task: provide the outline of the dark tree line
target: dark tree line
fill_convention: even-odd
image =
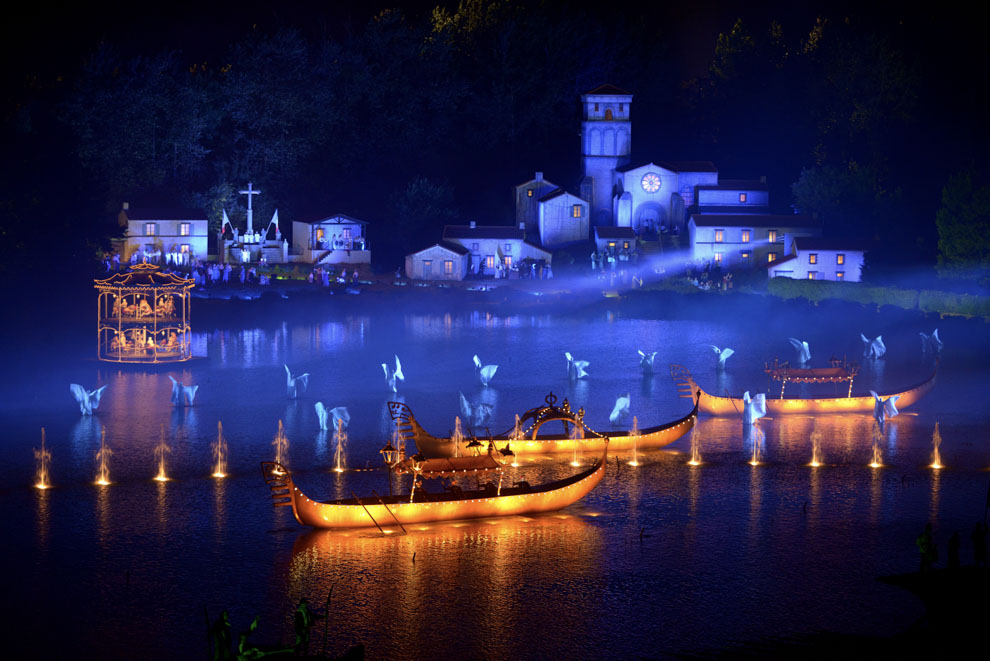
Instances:
[[[939,68],[949,57],[922,15],[904,18],[886,12],[731,19],[711,46],[708,71],[689,77],[673,52],[679,25],[660,7],[624,13],[605,7],[586,9],[526,0],[465,0],[456,6],[409,14],[399,10],[380,11],[365,24],[332,35],[302,24],[255,26],[205,60],[192,51],[136,52],[109,41],[89,51],[80,66],[58,81],[28,80],[5,108],[4,135],[11,156],[4,162],[4,253],[37,240],[36,226],[43,223],[76,238],[75,252],[92,253],[115,228],[112,217],[122,201],[146,205],[204,207],[217,227],[223,207],[237,220],[243,217],[243,198],[235,192],[250,179],[262,190],[256,217],[266,219],[277,206],[284,221],[341,212],[370,220],[372,245],[385,268],[403,254],[437,239],[440,226],[451,221],[511,222],[510,187],[542,169],[550,179],[573,190],[579,175],[579,94],[606,81],[633,91],[634,160],[713,159],[725,177],[768,176],[775,210],[786,212],[791,205],[824,219],[828,234],[858,234],[877,241],[878,272],[905,259],[935,264],[938,194],[952,172],[974,166],[972,140],[944,127],[949,115],[942,93],[955,89]],[[977,127],[979,112],[961,118]]]

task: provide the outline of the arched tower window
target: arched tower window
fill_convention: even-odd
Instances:
[[[606,108],[605,113],[605,120],[612,120],[613,118],[612,108]]]

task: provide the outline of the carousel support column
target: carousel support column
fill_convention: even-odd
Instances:
[[[186,332],[187,328],[187,307],[188,289],[184,289],[182,295],[182,328],[181,326],[182,338],[181,350],[184,359],[188,358],[188,333]]]
[[[781,401],[784,397],[784,393],[786,385],[787,380],[783,378],[782,382],[780,396]]]
[[[122,362],[123,351],[122,346],[123,337],[122,332],[122,321],[124,302],[122,296],[122,290],[119,286],[117,300],[119,303],[117,319],[118,319],[118,328],[117,332],[118,346],[118,362]]]
[[[500,496],[501,488],[502,486],[503,474],[501,470],[499,472],[499,481],[497,489],[497,496]]]
[[[157,353],[158,349],[157,338],[158,303],[157,288],[152,288],[153,298],[153,305],[152,309],[153,313],[153,325],[152,344],[153,362],[158,362],[158,357]]]
[[[851,397],[851,395],[853,384],[853,379],[849,379],[849,386],[847,395],[847,399]]]

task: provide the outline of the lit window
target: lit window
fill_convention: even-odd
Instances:
[[[714,255],[715,262],[718,264],[722,264],[723,253],[721,252],[715,252]]]
[[[495,255],[487,255],[485,263],[486,268],[493,269],[495,268]]]
[[[179,223],[179,236],[190,236],[190,223]]]
[[[777,230],[769,230],[768,233],[768,239],[770,243],[773,243],[777,241]]]
[[[723,242],[723,238],[724,230],[722,229],[716,229],[714,235],[714,242],[719,243]]]
[[[748,229],[744,229],[741,233],[741,242],[746,243],[750,242],[750,232],[752,232]]]
[[[189,253],[191,252],[191,248],[190,244],[181,244],[180,249],[181,253]]]
[[[318,241],[322,241],[324,239],[325,235],[325,230],[322,228],[318,228],[316,232],[316,237]]]
[[[582,216],[582,212],[581,205],[572,205],[572,218],[579,218]]]
[[[843,254],[837,254],[836,257],[836,264],[839,265],[844,265],[845,261],[845,255]]]
[[[432,260],[423,260],[423,273],[428,276],[432,274]]]
[[[808,274],[808,279],[811,280],[815,280],[817,277],[817,272],[815,271],[809,271]]]
[[[818,262],[818,254],[814,253],[810,253],[808,256],[808,263],[811,264],[817,264]]]
[[[605,111],[605,119],[607,120],[611,120],[613,119],[613,115],[612,110],[611,108],[607,108]]]
[[[844,275],[845,275],[844,271],[836,271],[836,280],[844,280]]]
[[[348,241],[351,237],[351,228],[343,228],[343,239]]]
[[[768,263],[771,262],[775,261],[777,256],[777,253],[773,252],[769,252],[767,257],[768,259],[767,258]]]
[[[507,254],[504,258],[504,264],[506,268],[510,267],[512,263],[512,257],[508,255]]]
[[[739,193],[739,202],[742,203],[746,203],[747,199],[747,193]]]
[[[609,241],[608,243],[608,247],[613,248],[616,246],[616,242],[614,241]]]
[[[623,248],[628,250],[630,246],[628,241],[624,241],[623,244]]]
[[[528,189],[527,191],[527,195],[528,197],[532,197],[534,193],[535,192],[531,189]]]
[[[744,259],[749,259],[751,255],[751,253],[747,251],[745,251],[741,253],[741,258]]]
[[[444,260],[444,275],[453,275],[453,260]]]
[[[145,228],[145,232],[146,236],[153,236],[157,233],[155,232],[156,224],[154,223],[146,223]]]

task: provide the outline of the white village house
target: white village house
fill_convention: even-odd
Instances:
[[[367,222],[339,213],[321,219],[310,221],[293,221],[292,230],[291,261],[315,264],[371,264],[371,252],[366,233]]]
[[[422,280],[462,280],[467,276],[470,251],[459,244],[442,242],[405,256],[405,273],[408,278]]]
[[[814,237],[793,237],[789,235],[785,238],[785,244],[789,248],[784,255],[766,265],[769,277],[785,277],[797,279],[823,280],[856,282],[860,281],[866,251],[860,243],[848,240]]]
[[[786,250],[785,237],[820,237],[822,232],[821,222],[809,216],[793,214],[785,215],[755,214],[693,214],[688,223],[691,259],[733,268],[765,265],[784,256]]]
[[[186,264],[194,259],[206,260],[208,256],[208,220],[204,210],[197,209],[130,208],[129,203],[124,202],[118,216],[118,222],[125,230],[124,238],[115,242],[115,249],[120,255],[123,262],[129,261],[137,253],[137,260],[152,259],[155,254],[164,262],[166,254],[179,254]]]

